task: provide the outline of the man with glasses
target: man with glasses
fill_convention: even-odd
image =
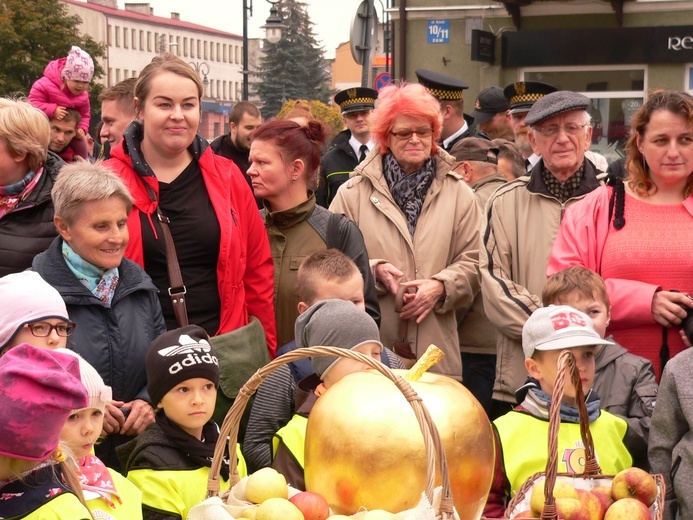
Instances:
[[[374,89],[362,87],[344,89],[335,95],[334,101],[340,108],[344,123],[347,129],[339,133],[332,142],[330,148],[321,161],[319,182],[316,192],[316,200],[318,204],[327,208],[334,198],[340,186],[348,180],[350,174],[375,146],[371,132],[371,116],[378,93]]]
[[[591,141],[592,129],[588,112],[590,99],[572,91],[557,91],[544,96],[534,103],[524,120],[529,129],[528,139],[532,147],[541,157],[528,176],[523,176],[499,188],[487,202],[480,251],[480,269],[484,307],[488,317],[497,329],[497,351],[496,380],[494,384],[492,416],[497,417],[516,405],[514,394],[524,383],[527,376],[521,342],[522,327],[533,311],[542,306],[540,296],[546,280],[546,267],[551,248],[566,207],[583,197],[600,185],[603,176],[585,156]]]

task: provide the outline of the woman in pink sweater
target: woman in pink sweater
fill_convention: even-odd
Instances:
[[[627,145],[627,179],[596,189],[581,201],[568,209],[554,244],[547,270],[549,275],[571,265],[583,265],[599,273],[605,280],[612,305],[611,323],[608,332],[631,352],[649,359],[653,363],[658,377],[667,360],[686,348],[678,330],[689,309],[693,308],[693,301],[688,295],[693,293],[693,178],[693,96],[677,91],[657,91],[652,93],[631,121],[631,135]]]
[[[94,73],[94,64],[90,55],[77,46],[73,46],[67,57],[49,62],[44,71],[44,75],[32,85],[28,98],[29,102],[44,112],[50,120],[54,119],[62,120],[66,113],[66,109],[71,108],[78,111],[82,119],[77,126],[76,135],[70,144],[77,154],[88,159],[88,147],[86,137],[89,131],[90,115],[89,85]]]

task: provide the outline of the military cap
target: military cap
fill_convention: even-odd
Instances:
[[[463,91],[469,88],[468,84],[462,81],[452,77],[432,71],[424,69],[416,69],[415,72],[419,83],[426,87],[432,95],[441,101],[450,101],[463,99]]]
[[[469,137],[460,140],[453,145],[450,154],[454,156],[457,161],[475,161],[486,162],[497,165],[498,161],[499,148],[490,140],[474,137]]]
[[[510,114],[528,112],[534,103],[544,96],[558,90],[557,88],[552,85],[546,83],[535,81],[523,81],[513,83],[505,87],[503,92],[510,104]]]
[[[543,97],[533,105],[525,119],[525,124],[531,126],[562,113],[575,110],[587,110],[590,104],[590,98],[572,91],[557,91]]]
[[[509,108],[509,103],[503,91],[500,87],[495,86],[482,90],[479,94],[476,100],[474,110],[471,115],[474,117],[474,123],[480,125],[486,123],[498,113],[505,113]]]
[[[364,87],[355,87],[343,90],[337,93],[334,97],[335,104],[338,104],[343,115],[351,112],[371,110],[374,109],[374,104],[378,94],[376,90]]]

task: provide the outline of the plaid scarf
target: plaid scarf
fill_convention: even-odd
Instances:
[[[425,196],[432,183],[435,176],[435,161],[433,156],[429,156],[420,170],[409,174],[405,174],[393,154],[389,152],[383,156],[382,162],[383,172],[392,196],[394,200],[404,214],[410,234],[413,238],[418,218],[421,212]]]

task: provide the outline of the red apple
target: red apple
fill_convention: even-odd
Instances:
[[[614,500],[611,495],[611,488],[607,486],[598,486],[590,490],[591,493],[597,497],[600,501],[603,507],[604,514],[614,502]]]
[[[317,493],[306,491],[298,493],[290,498],[289,499],[302,513],[305,520],[326,520],[330,515],[330,511],[328,503],[324,497]]]
[[[590,520],[603,520],[605,509],[598,497],[589,491],[581,489],[576,489],[577,494],[580,501],[587,510],[588,511]]]
[[[570,498],[556,498],[555,501],[557,512],[560,519],[565,520],[590,520],[590,514],[584,505],[578,499]]]
[[[604,520],[651,520],[651,515],[649,509],[640,500],[633,498],[624,498],[616,501],[610,506],[605,515]]]
[[[658,488],[654,479],[648,472],[636,467],[631,467],[620,472],[614,477],[611,488],[611,494],[613,499],[617,501],[624,498],[635,498],[639,500],[648,507],[655,501],[658,492]]]

